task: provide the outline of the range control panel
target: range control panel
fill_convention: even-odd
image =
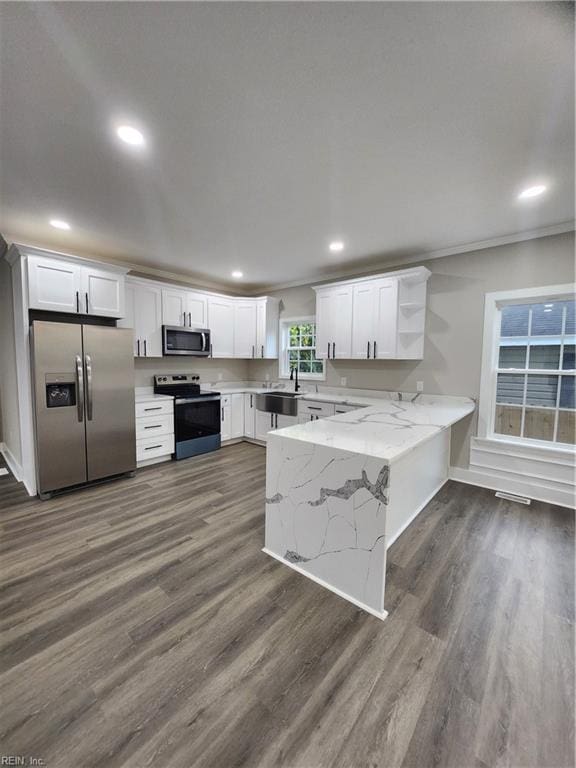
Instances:
[[[156,375],[154,378],[156,386],[163,385],[188,384],[199,384],[200,376],[195,374],[169,374],[167,375]]]

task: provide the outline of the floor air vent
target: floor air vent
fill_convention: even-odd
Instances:
[[[527,505],[531,505],[531,501],[529,498],[503,492],[497,492],[495,494],[496,497],[516,502]]]

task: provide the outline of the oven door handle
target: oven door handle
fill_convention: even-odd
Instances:
[[[183,405],[187,405],[200,402],[204,402],[211,401],[213,402],[220,401],[220,396],[214,396],[209,395],[201,397],[187,398],[179,399],[175,404],[176,407]]]

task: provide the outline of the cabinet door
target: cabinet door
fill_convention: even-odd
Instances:
[[[192,328],[206,329],[208,327],[207,320],[207,296],[193,292],[187,292],[186,305],[188,314],[187,319],[188,326]]]
[[[332,307],[331,311],[333,334],[331,356],[336,358],[345,359],[350,359],[352,352],[352,319],[353,291],[351,286],[342,286],[335,289],[332,298]]]
[[[28,256],[29,308],[69,313],[77,313],[79,309],[79,301],[81,289],[81,267],[72,263],[33,256]]]
[[[256,411],[254,401],[256,396],[252,393],[244,393],[244,435],[251,438],[255,438],[255,415]]]
[[[162,357],[162,294],[161,289],[155,286],[149,286],[138,284],[135,299],[135,322],[136,336],[140,343],[140,355],[148,357]]]
[[[353,292],[352,346],[352,358],[361,359],[373,358],[374,352],[373,346],[375,338],[375,332],[377,285],[376,281],[354,285]]]
[[[215,297],[208,298],[208,326],[211,332],[212,357],[229,358],[234,357],[234,301],[223,298]]]
[[[255,301],[248,301],[240,300],[234,302],[234,357],[245,358],[254,358],[256,355],[256,336],[257,314],[257,306]]]
[[[316,357],[320,359],[326,359],[332,356],[332,342],[334,333],[333,322],[333,294],[329,291],[318,291],[316,297],[316,328],[317,332],[316,341]]]
[[[244,394],[242,393],[231,395],[231,438],[240,438],[244,436]]]
[[[268,356],[268,347],[266,333],[267,329],[266,320],[266,300],[258,300],[256,308],[256,358],[264,358]]]
[[[133,338],[133,353],[135,357],[138,356],[137,331],[136,328],[136,292],[137,288],[136,284],[127,279],[125,283],[125,308],[124,317],[118,320],[117,326],[119,327],[132,329],[134,333]]]
[[[396,357],[397,343],[398,286],[397,279],[382,279],[377,282],[375,339],[376,351],[375,358],[380,359],[392,358]]]
[[[231,410],[231,405],[222,405],[221,408],[221,440],[223,441],[231,439],[232,435]]]
[[[274,359],[278,358],[278,337],[279,315],[279,303],[276,299],[264,298],[256,301],[256,352],[255,357],[260,358]]]
[[[90,267],[82,267],[82,290],[80,299],[81,313],[98,316],[122,318],[124,314],[124,286],[125,280],[124,275],[101,269]]]
[[[292,426],[298,423],[298,416],[291,416],[278,414],[275,423],[277,429],[280,429],[286,427]]]
[[[255,438],[262,441],[267,441],[267,433],[273,429],[274,419],[274,414],[269,413],[256,410],[255,427]]]
[[[182,326],[187,325],[187,314],[188,310],[187,299],[187,295],[186,291],[174,289],[162,289],[162,324],[170,326]]]

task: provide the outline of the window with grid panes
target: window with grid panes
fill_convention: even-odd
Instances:
[[[493,433],[526,440],[562,444],[575,444],[575,377],[576,373],[575,352],[576,331],[575,324],[575,301],[551,300],[539,303],[506,305],[501,308],[498,360],[496,372],[496,392]]]
[[[299,377],[306,378],[324,378],[324,366],[323,361],[316,358],[316,324],[312,322],[301,322],[296,320],[285,323],[283,330],[283,357],[282,372],[283,376],[289,376],[291,371],[297,368]]]

